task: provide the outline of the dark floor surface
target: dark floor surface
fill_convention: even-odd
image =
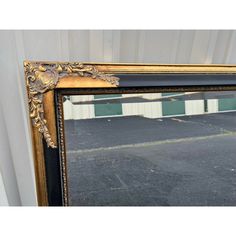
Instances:
[[[94,119],[87,120],[65,121],[67,148],[70,205],[129,206],[236,206],[236,132],[236,112],[216,114],[156,119],[150,119],[138,116]]]

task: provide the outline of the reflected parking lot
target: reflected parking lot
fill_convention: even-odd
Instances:
[[[221,94],[204,94],[204,100],[202,94],[177,94],[125,95],[122,101],[123,95],[97,98],[91,95],[85,96],[77,96],[64,102],[64,108],[68,111],[65,117],[65,125],[69,189],[70,205],[121,206],[231,206],[236,205],[236,160],[235,156],[236,146],[236,123],[234,107],[236,104],[233,92]],[[137,96],[140,101],[135,103],[133,98],[137,100]],[[70,111],[67,103],[71,104]],[[114,104],[120,104],[114,108]],[[140,100],[150,100],[145,102]]]

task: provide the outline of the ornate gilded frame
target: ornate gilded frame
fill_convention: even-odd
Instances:
[[[135,93],[193,91],[207,91],[230,90],[236,90],[236,65],[169,65],[147,64],[117,64],[99,63],[55,62],[35,62],[25,61],[24,64],[26,85],[28,94],[29,113],[31,121],[35,172],[38,202],[38,206],[59,205],[68,206],[68,190],[66,168],[66,150],[64,139],[64,133],[63,110],[62,101],[63,95],[82,94]],[[54,195],[59,195],[55,198],[59,201],[54,201]],[[55,181],[53,176],[60,176]],[[54,175],[50,177],[52,171]]]

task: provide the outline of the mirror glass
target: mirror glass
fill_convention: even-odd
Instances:
[[[69,196],[70,206],[80,206],[211,206],[236,205],[236,118],[236,92],[229,91],[225,92],[215,92],[158,93],[134,94],[82,95],[64,96],[64,118]]]

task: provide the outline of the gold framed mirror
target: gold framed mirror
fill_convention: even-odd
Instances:
[[[33,62],[24,62],[26,84],[28,93],[29,111],[32,127],[32,136],[38,200],[39,206],[85,206],[116,206],[219,205],[236,205],[234,185],[234,147],[233,142],[235,138],[234,118],[236,107],[236,66],[230,65],[169,65],[147,64],[127,64],[52,62]],[[220,162],[224,156],[225,162]]]

